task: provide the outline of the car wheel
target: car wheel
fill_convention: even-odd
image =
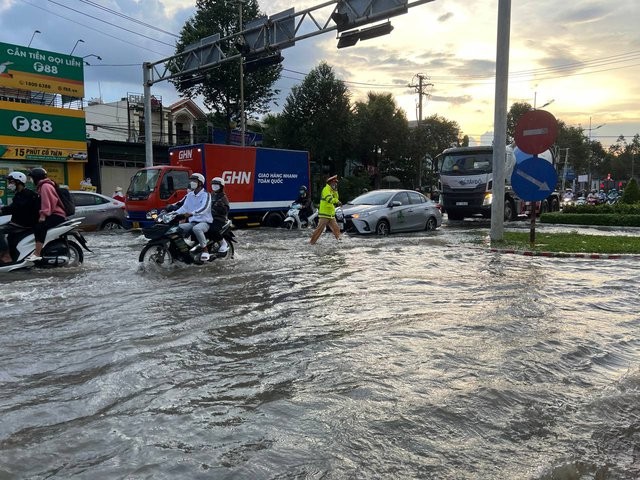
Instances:
[[[113,220],[109,219],[111,220],[106,220],[101,226],[100,230],[117,230],[122,228],[122,226],[120,222],[116,220]]]
[[[431,231],[436,229],[437,227],[437,222],[435,217],[429,217],[426,223],[425,231]]]
[[[388,235],[390,232],[390,227],[388,221],[384,220],[380,220],[376,226],[376,234],[381,235]]]
[[[505,199],[503,220],[506,221],[510,221],[514,219],[515,217],[515,210],[513,202],[509,199]]]

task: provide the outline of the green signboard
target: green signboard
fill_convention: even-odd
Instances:
[[[59,94],[74,97],[84,97],[84,73],[83,68],[84,62],[82,58],[68,55],[4,43],[0,43],[0,86],[17,89]]]

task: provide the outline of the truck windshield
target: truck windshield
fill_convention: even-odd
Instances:
[[[133,200],[140,200],[147,199],[151,193],[156,187],[160,171],[159,169],[145,169],[139,171],[133,176],[126,195]]]
[[[447,175],[474,175],[492,173],[492,167],[493,155],[491,152],[483,153],[472,153],[467,152],[458,154],[453,153],[446,155],[441,159],[440,173]]]

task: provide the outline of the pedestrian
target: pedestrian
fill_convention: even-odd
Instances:
[[[322,190],[319,209],[319,220],[318,225],[312,235],[310,242],[311,245],[315,244],[328,225],[333,233],[336,239],[340,241],[340,230],[335,217],[335,210],[336,206],[341,206],[337,189],[338,181],[337,175],[328,178],[326,186]]]
[[[121,202],[125,202],[125,196],[124,196],[122,187],[118,186],[117,186],[112,196],[112,198]]]

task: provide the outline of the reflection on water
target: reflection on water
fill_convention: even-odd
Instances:
[[[238,231],[237,257],[233,262],[156,271],[139,270],[137,258],[144,240],[132,233],[92,234],[88,240],[95,251],[79,269],[24,273],[0,280],[3,332],[0,341],[0,478],[324,478],[579,479],[640,477],[640,352],[637,284],[640,262],[507,256],[465,246],[465,232],[445,227],[436,232],[384,238],[346,237],[338,244],[328,234],[314,247],[308,246],[308,233],[265,230]]]

